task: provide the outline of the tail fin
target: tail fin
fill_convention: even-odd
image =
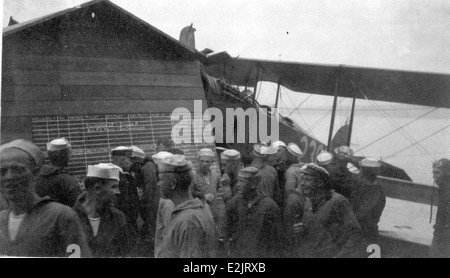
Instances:
[[[348,146],[349,144],[347,141],[350,127],[347,121],[346,122],[338,131],[337,131],[332,140],[330,144],[330,149],[331,151],[338,147],[343,146]]]

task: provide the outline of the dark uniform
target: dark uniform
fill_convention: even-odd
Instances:
[[[122,257],[127,256],[135,244],[136,234],[134,229],[130,228],[129,223],[127,223],[125,214],[113,207],[110,207],[101,212],[100,217],[100,222],[97,235],[95,236],[86,211],[82,204],[84,198],[80,195],[80,200],[76,204],[74,208],[79,217],[86,235],[93,257]]]
[[[39,200],[27,213],[21,224],[15,240],[11,241],[9,237],[8,225],[11,209],[0,211],[0,254],[11,256],[42,257],[67,257],[73,249],[68,250],[69,246],[74,244],[78,245],[81,257],[90,257],[91,253],[82,226],[76,213],[69,207],[53,201],[46,197]]]
[[[115,207],[124,213],[126,217],[129,224],[134,228],[136,232],[138,231],[137,220],[139,216],[140,206],[139,196],[138,193],[136,180],[127,172],[120,173],[119,189],[120,193],[117,198],[117,204]]]
[[[53,165],[49,164],[42,167],[40,171],[39,176],[35,189],[37,194],[41,197],[48,196],[52,199],[60,203],[68,206],[73,207],[82,191],[75,177],[71,176],[66,169],[57,167]]]
[[[139,181],[142,186],[143,194],[141,204],[142,208],[141,213],[141,217],[144,221],[142,230],[144,235],[149,239],[153,239],[154,237],[156,226],[156,220],[157,216],[160,197],[160,191],[157,185],[158,180],[157,167],[153,160],[150,158],[146,158],[146,161],[142,167],[139,177]]]
[[[280,257],[282,254],[282,241],[281,218],[281,213],[277,205],[270,197],[260,194],[253,205],[249,208],[247,202],[242,194],[238,193],[226,204],[226,221],[225,230],[226,238],[230,240],[230,253],[231,257],[259,258],[270,257]]]
[[[357,208],[355,211],[356,216],[361,227],[364,239],[367,244],[378,243],[378,222],[379,222],[386,203],[386,198],[385,194],[383,190],[379,184],[366,184],[360,183],[359,195],[357,201]]]
[[[307,204],[312,204],[307,201],[304,209],[303,222],[305,232],[301,244],[301,252],[303,257],[356,257],[361,256],[361,251],[362,235],[360,226],[346,198],[332,190],[329,195],[324,198],[315,208]]]
[[[292,191],[291,192],[286,199],[285,206],[283,213],[283,221],[284,241],[285,239],[284,245],[285,257],[302,257],[299,253],[301,251],[299,243],[302,235],[295,235],[293,227],[294,224],[302,222],[303,217],[306,198],[299,193],[300,192]]]
[[[430,252],[431,257],[450,258],[450,177],[449,177],[443,181],[439,184],[438,195],[438,207],[434,229],[434,235],[431,247]]]

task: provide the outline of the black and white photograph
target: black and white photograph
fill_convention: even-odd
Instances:
[[[221,0],[2,0],[0,143],[0,258],[166,258],[221,259],[203,264],[199,260],[172,266],[178,273],[239,274],[274,271],[265,259],[302,258],[450,258],[450,31],[450,0],[285,0]]]

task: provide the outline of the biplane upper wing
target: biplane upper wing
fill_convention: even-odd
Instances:
[[[450,108],[450,74],[433,73],[354,67],[349,66],[327,65],[274,61],[240,58],[232,58],[225,51],[208,57],[207,73],[216,77],[223,77],[233,84],[240,86],[254,86],[256,80],[260,81],[281,82],[281,85],[293,91],[333,96],[337,87],[337,96],[346,97],[367,98],[371,100],[385,101],[428,106]]]

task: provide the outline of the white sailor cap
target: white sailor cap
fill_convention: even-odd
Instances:
[[[113,164],[109,163],[99,163],[101,164],[93,165],[88,165],[87,177],[95,177],[105,179],[111,179],[119,181],[120,180],[120,176],[119,175],[122,169],[119,167]]]
[[[171,156],[166,157],[159,162],[158,165],[158,172],[161,173],[180,173],[187,172],[193,168],[193,164],[189,162],[184,155],[180,155],[176,154]]]
[[[198,157],[214,157],[214,153],[211,149],[205,148],[201,149],[198,153]]]
[[[380,161],[374,158],[364,158],[363,160],[359,161],[359,165],[362,167],[374,168],[378,168],[382,166],[381,165]]]
[[[134,157],[140,158],[144,159],[145,157],[145,152],[140,148],[136,146],[131,146],[130,148],[132,149],[131,156]]]
[[[55,139],[48,143],[47,144],[47,151],[57,151],[67,149],[71,147],[70,143],[64,138],[57,138],[59,139]]]
[[[266,144],[254,144],[253,148],[253,152],[255,156],[260,157],[265,157],[277,153],[277,150],[276,150],[270,146],[264,145]]]
[[[152,155],[153,162],[155,163],[159,163],[160,162],[167,157],[169,157],[175,155],[169,152],[163,151],[161,151],[156,154]]]
[[[259,174],[259,169],[255,167],[248,167],[241,169],[239,172],[238,177],[241,178],[249,179],[257,177],[258,172]]]
[[[241,158],[240,152],[236,150],[232,149],[227,149],[221,153],[221,159],[224,160],[240,160]]]
[[[36,168],[40,168],[43,164],[45,160],[44,155],[39,147],[34,144],[34,143],[21,139],[16,139],[18,140],[15,140],[0,146],[0,154],[7,150],[8,149],[18,149],[28,154],[33,160],[35,164]]]
[[[296,157],[299,157],[303,154],[300,148],[297,144],[291,142],[291,143],[288,144],[287,149],[289,153]]]
[[[327,165],[331,163],[333,159],[333,154],[329,152],[325,151],[323,151],[316,157],[317,163],[318,165],[323,166]]]
[[[285,148],[287,147],[285,143],[281,141],[276,141],[272,143],[272,147],[273,149],[277,149],[277,151],[279,147],[285,147]]]

